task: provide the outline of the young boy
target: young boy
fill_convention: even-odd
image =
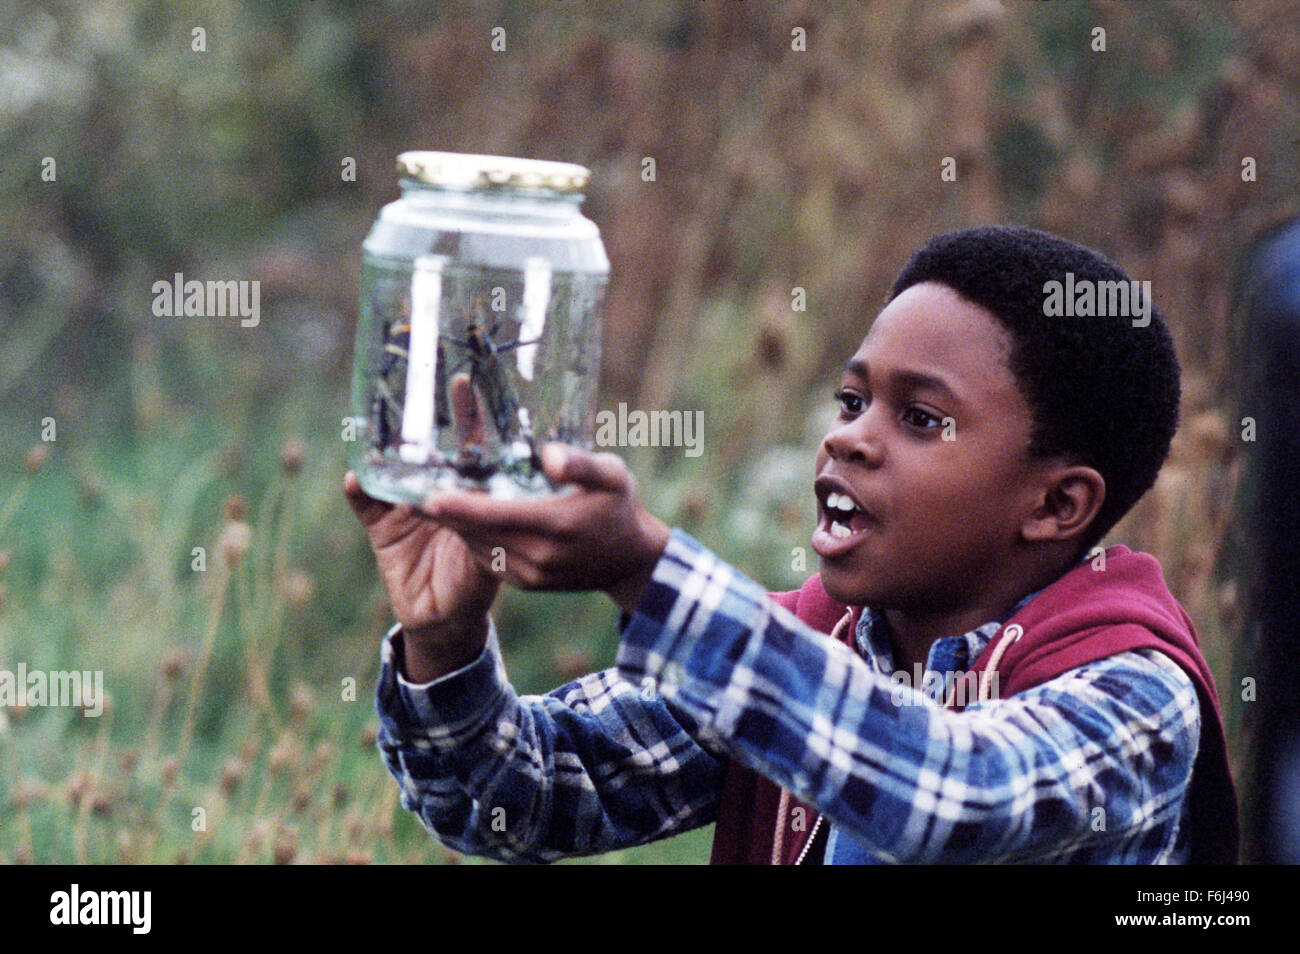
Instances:
[[[890,300],[843,371],[837,416],[818,449],[813,489],[820,519],[811,539],[822,569],[797,592],[770,596],[680,530],[671,530],[640,506],[633,479],[617,457],[549,444],[542,459],[550,476],[577,489],[556,499],[507,502],[472,493],[435,495],[419,510],[372,501],[349,474],[344,491],[368,533],[399,622],[385,640],[378,698],[381,752],[411,809],[440,841],[460,851],[511,861],[546,861],[640,844],[715,821],[714,863],[1068,862],[1097,863],[1235,862],[1238,816],[1215,689],[1190,623],[1149,555],[1095,545],[1155,481],[1178,421],[1179,373],[1170,336],[1156,309],[1047,307],[1050,288],[1094,289],[1093,304],[1113,303],[1127,275],[1096,253],[1042,231],[988,226],[938,236],[912,256],[895,283]],[[616,668],[585,677],[542,697],[519,697],[507,681],[488,611],[501,579],[528,589],[603,589],[624,609]]]

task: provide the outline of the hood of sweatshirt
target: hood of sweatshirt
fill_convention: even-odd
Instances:
[[[1007,649],[998,665],[1003,695],[1013,695],[1084,664],[1120,652],[1143,648],[1157,649],[1176,661],[1196,686],[1201,710],[1201,735],[1191,783],[1191,863],[1235,864],[1240,842],[1238,804],[1227,755],[1226,740],[1218,694],[1190,618],[1168,590],[1157,559],[1116,544],[1095,559],[1079,564],[1040,592],[1005,622],[1002,632],[1015,625],[1023,631]]]

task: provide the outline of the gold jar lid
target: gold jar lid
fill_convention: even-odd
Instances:
[[[400,176],[433,185],[472,189],[511,188],[524,189],[544,189],[560,192],[576,193],[581,191],[590,177],[590,170],[580,165],[553,161],[485,155],[424,151],[407,151],[397,157],[397,171]]]

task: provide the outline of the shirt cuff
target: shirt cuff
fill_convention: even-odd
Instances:
[[[442,751],[453,749],[483,724],[497,708],[509,686],[494,624],[490,620],[486,646],[476,659],[454,671],[425,683],[411,682],[402,672],[402,629],[396,624],[384,638],[381,649],[381,667],[376,706],[388,740],[399,745],[412,744],[418,748]]]

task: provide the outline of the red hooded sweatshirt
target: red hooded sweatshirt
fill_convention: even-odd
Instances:
[[[997,686],[1002,697],[1018,694],[1085,664],[1134,649],[1155,648],[1175,660],[1196,686],[1201,713],[1200,743],[1188,792],[1191,801],[1190,864],[1234,864],[1239,848],[1238,805],[1227,757],[1225,734],[1215,685],[1201,652],[1191,620],[1168,591],[1158,562],[1152,556],[1117,545],[1105,550],[1104,569],[1093,569],[1092,562],[1082,563],[1045,588],[1003,624],[968,672],[971,677],[987,668],[997,646],[1004,645],[997,667]],[[775,783],[732,760],[720,800],[711,864],[770,864],[782,790]],[[799,590],[772,595],[773,599],[813,628],[829,634],[849,610],[826,594],[817,575]],[[783,864],[794,864],[810,834],[812,827],[783,844]],[[854,634],[861,608],[853,608],[851,625],[841,628],[841,637],[855,652]],[[1001,635],[1011,626],[1019,626],[1023,633],[1008,645]],[[807,817],[815,817],[816,809],[806,805]],[[959,698],[975,699],[973,690]]]

